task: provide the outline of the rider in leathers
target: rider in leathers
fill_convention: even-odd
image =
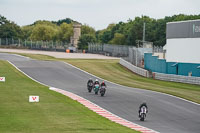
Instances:
[[[148,108],[146,102],[145,102],[140,105],[138,113],[139,113],[139,117],[140,117],[140,113],[143,106],[146,107],[147,112],[148,114]]]
[[[101,87],[104,86],[106,87],[106,85],[104,81],[101,83]]]
[[[88,88],[91,82],[93,86],[93,80],[90,78],[87,83],[87,86]]]
[[[97,78],[94,83],[94,87],[97,83],[100,87],[100,84]]]

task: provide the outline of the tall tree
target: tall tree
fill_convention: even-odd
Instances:
[[[95,43],[96,41],[96,37],[94,35],[88,34],[84,34],[80,37],[78,47],[80,49],[87,49],[88,47],[88,43]]]
[[[60,25],[59,36],[60,41],[62,41],[69,42],[70,40],[70,38],[73,34],[73,28],[72,24],[63,23]]]
[[[12,38],[14,39],[21,38],[22,31],[21,30],[19,26],[13,22],[8,21],[6,18],[0,15],[0,38]]]
[[[30,38],[33,40],[38,41],[42,41],[40,40],[44,41],[47,41],[56,40],[56,37],[58,33],[57,29],[55,29],[51,26],[43,24],[37,24],[33,29],[32,33]]]
[[[85,24],[86,25],[82,25],[81,28],[81,34],[83,35],[84,34],[88,34],[95,35],[95,31],[96,33],[95,29]]]
[[[124,45],[125,43],[125,36],[123,34],[119,33],[115,33],[114,37],[109,43],[113,44]]]

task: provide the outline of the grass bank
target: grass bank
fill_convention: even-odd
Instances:
[[[0,82],[0,132],[3,133],[62,133],[100,133],[114,133],[112,132],[120,133],[125,132],[132,133],[136,133],[136,131],[130,129],[110,121],[108,119],[104,118],[89,110],[85,107],[79,103],[63,95],[50,90],[46,87],[35,82],[24,75],[7,62],[0,60],[0,76],[6,76],[6,82]],[[40,95],[40,103],[29,103],[28,100],[29,95]]]
[[[85,59],[58,59],[50,56],[42,55],[20,54],[22,55],[30,57],[35,59],[46,60],[58,60],[67,62],[88,72],[105,79],[119,84],[131,87],[146,89],[165,93],[180,97],[197,103],[200,103],[200,87],[199,85],[195,85],[180,83],[171,82],[156,80],[154,80],[150,78],[145,78],[137,75],[131,72],[119,64],[119,60],[105,60]]]

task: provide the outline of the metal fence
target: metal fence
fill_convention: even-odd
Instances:
[[[0,38],[0,46],[3,47],[13,47],[18,48],[18,47],[22,48],[35,49],[40,50],[57,51],[64,51],[70,46],[69,43],[65,42],[61,42],[49,41],[40,41],[24,40],[19,39],[5,38]]]
[[[151,52],[156,53],[163,53],[164,51],[163,47],[161,46],[153,46],[153,51]]]
[[[95,53],[104,54],[108,56],[122,57],[122,58],[136,66],[140,67],[144,67],[144,53],[146,53],[153,52],[152,48],[137,48],[133,46],[119,45],[103,44],[89,44],[88,47],[88,52]]]
[[[129,48],[131,48],[131,46],[122,45],[118,45],[104,44],[89,44],[88,47],[88,52],[93,53],[97,53],[104,54],[109,56],[122,57],[127,57],[129,53]]]
[[[200,85],[200,77],[185,76],[170,74],[165,74],[161,73],[153,72],[153,78],[156,79],[167,81],[178,82],[184,83],[195,84]]]
[[[143,68],[144,66],[144,53],[152,53],[152,48],[138,48],[132,47],[134,48],[129,48],[129,53],[128,58],[124,58],[131,63],[136,66],[141,67]]]

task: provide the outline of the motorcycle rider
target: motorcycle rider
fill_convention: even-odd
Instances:
[[[93,86],[93,80],[90,78],[87,83],[87,87],[91,86],[89,85],[92,84]]]
[[[93,88],[96,95],[98,95],[99,87],[100,89],[100,84],[97,78],[94,83],[94,87],[93,85],[94,88]]]
[[[101,87],[104,86],[106,87],[106,85],[104,81],[102,81],[101,86]]]
[[[99,84],[100,85],[99,81],[98,80],[97,78],[94,83],[94,85]]]
[[[145,107],[146,109],[146,113],[148,113],[148,108],[146,102],[144,102],[140,105],[139,109],[138,114],[139,112],[139,116],[140,118],[140,114],[142,107]]]
[[[104,95],[106,91],[106,85],[104,81],[103,80],[100,86],[100,90],[101,96],[105,96]]]

